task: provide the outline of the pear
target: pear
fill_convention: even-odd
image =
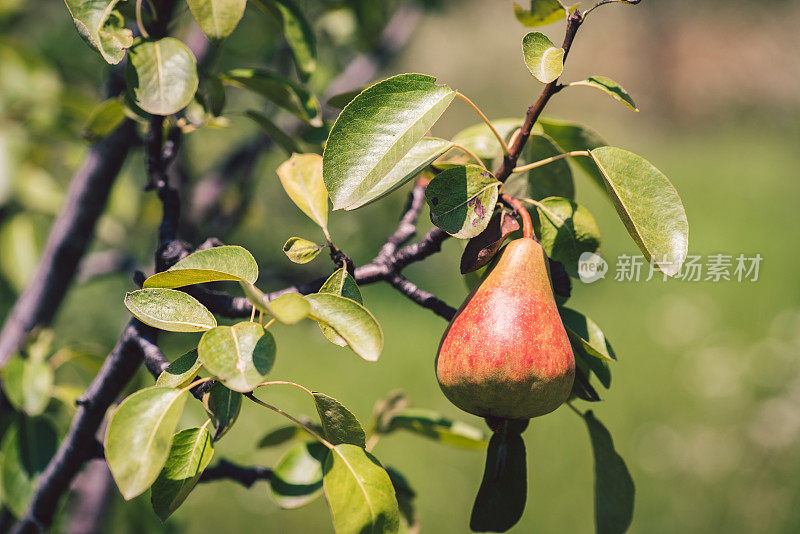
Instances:
[[[557,308],[549,275],[547,258],[541,245],[534,238],[527,219],[525,236],[510,242],[480,284],[464,302],[444,334],[440,344],[435,364],[438,381],[446,397],[460,409],[478,416],[511,419],[529,419],[549,413],[559,407],[570,395],[575,373],[575,362],[570,343]]]

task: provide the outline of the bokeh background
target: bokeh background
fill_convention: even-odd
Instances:
[[[757,282],[614,281],[613,262],[618,255],[639,253],[605,196],[577,171],[578,200],[593,212],[603,233],[602,255],[612,262],[611,276],[588,286],[575,281],[570,305],[598,321],[617,352],[612,387],[592,409],[610,431],[636,482],[636,510],[631,533],[703,532],[800,532],[800,290],[797,209],[800,187],[800,5],[791,1],[648,0],[637,6],[610,6],[594,12],[579,34],[563,76],[570,81],[601,73],[622,82],[642,110],[636,115],[597,92],[575,87],[556,96],[546,114],[589,124],[615,145],[643,154],[671,179],[683,199],[690,223],[690,254],[762,255],[763,260]],[[70,177],[87,149],[79,135],[88,113],[102,98],[103,62],[81,42],[63,5],[57,2],[1,0],[0,15],[0,321],[31,274]],[[433,371],[433,357],[446,323],[384,286],[364,287],[365,302],[383,325],[387,346],[378,364],[369,364],[325,341],[314,324],[275,328],[280,351],[273,375],[336,396],[367,422],[375,400],[397,387],[407,391],[415,406],[432,408],[479,426],[483,422],[452,407],[440,393]],[[444,2],[420,21],[408,46],[387,66],[385,73],[427,72],[468,95],[492,118],[520,116],[541,90],[522,65],[518,44],[527,30],[515,21],[509,0]],[[154,196],[145,192],[140,150],[130,157],[99,227],[92,254],[113,254],[125,261],[123,271],[81,281],[72,288],[55,324],[57,346],[77,348],[100,359],[112,347],[128,316],[121,299],[133,287],[130,268],[150,268],[160,209]],[[581,419],[565,408],[532,423],[525,435],[529,466],[529,505],[515,532],[591,532],[593,528],[593,469],[588,436]],[[269,500],[265,482],[248,490],[231,481],[199,486],[165,526],[150,511],[147,496],[125,504],[115,493],[108,532],[331,532],[324,500],[297,511],[281,511]],[[419,437],[399,433],[379,442],[375,455],[404,473],[416,490],[424,532],[465,532],[485,460],[482,452],[451,449]],[[264,291],[328,273],[323,260],[297,269],[279,250],[289,235],[315,236],[317,231],[285,197],[273,171],[284,157],[265,151],[249,184],[225,192],[231,206],[247,199],[235,225],[219,237],[252,250],[263,270],[259,284]],[[370,260],[394,225],[405,195],[397,194],[357,213],[332,214],[331,232],[357,263]],[[181,179],[195,182],[207,174],[234,142],[256,131],[245,119],[233,116],[228,129],[204,129],[188,136]],[[283,424],[278,416],[245,404],[238,425],[218,444],[217,455],[243,463],[273,464],[282,450],[256,450],[255,443],[268,429]],[[252,65],[276,47],[275,25],[252,7],[218,59],[219,67]],[[440,254],[407,270],[409,278],[455,305],[467,292],[456,273],[461,245],[451,239]],[[445,137],[477,121],[468,108],[456,102],[433,133]],[[296,414],[314,409],[296,392],[274,389],[263,395]],[[196,338],[164,335],[165,354],[174,358]],[[59,379],[79,385],[90,379],[90,369],[66,369]],[[318,21],[319,32],[341,30],[343,19]],[[244,109],[245,95],[232,95],[228,109]],[[564,30],[556,25],[543,30],[559,43]],[[185,422],[199,421],[204,414],[194,405]],[[153,382],[142,373],[139,386]]]

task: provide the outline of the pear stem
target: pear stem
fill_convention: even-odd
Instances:
[[[519,214],[522,220],[523,226],[523,237],[532,239],[536,242],[536,237],[534,233],[531,217],[529,213],[520,200],[508,194],[503,194],[502,199],[510,205],[511,205],[515,212]]]

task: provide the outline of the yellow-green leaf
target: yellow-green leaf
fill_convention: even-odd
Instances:
[[[278,167],[277,173],[284,189],[293,202],[310,218],[327,232],[328,210],[328,195],[322,176],[322,157],[317,154],[311,153],[307,154],[294,154],[286,161]]]
[[[523,55],[525,63],[532,76],[542,83],[547,84],[557,79],[561,74],[563,69],[564,49],[553,44],[548,37],[539,32],[531,32],[524,36],[522,43]]]

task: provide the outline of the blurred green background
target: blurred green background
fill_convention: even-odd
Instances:
[[[571,306],[594,318],[610,339],[620,360],[613,367],[613,385],[591,409],[608,427],[637,484],[636,510],[631,532],[800,532],[800,276],[800,254],[792,243],[798,229],[796,204],[800,190],[800,32],[800,7],[794,2],[673,1],[604,8],[593,13],[576,41],[564,74],[567,81],[601,73],[622,82],[642,110],[636,115],[598,93],[577,87],[557,95],[546,114],[589,124],[613,144],[644,155],[671,179],[683,199],[690,223],[690,254],[762,255],[763,260],[757,282],[614,281],[614,261],[621,254],[639,254],[607,198],[577,171],[578,200],[593,212],[603,233],[602,255],[611,263],[610,276],[589,286],[574,280]],[[0,2],[0,320],[31,273],[70,176],[87,149],[78,139],[87,114],[102,97],[103,62],[81,42],[62,4],[55,2]],[[433,371],[433,357],[446,323],[385,286],[364,287],[365,302],[385,328],[386,348],[378,364],[370,364],[326,342],[314,324],[275,328],[280,353],[272,376],[296,381],[340,399],[366,423],[374,401],[393,389],[405,389],[416,406],[432,408],[479,426],[481,420],[459,412],[440,393]],[[510,1],[451,1],[422,19],[410,43],[384,72],[426,72],[467,94],[492,118],[522,115],[541,90],[522,65],[518,43],[527,30],[515,22]],[[567,408],[533,422],[525,435],[529,465],[529,506],[514,532],[591,532],[593,528],[593,471],[588,435],[581,420]],[[230,481],[199,486],[180,510],[162,527],[150,510],[147,495],[125,505],[116,497],[109,532],[263,532],[332,532],[324,500],[297,511],[281,511],[269,499],[265,482],[248,490]],[[484,453],[451,449],[415,436],[396,433],[377,444],[376,456],[405,474],[415,489],[424,532],[465,532],[483,468]],[[250,198],[240,224],[220,237],[251,249],[262,268],[260,287],[266,291],[328,273],[324,260],[297,269],[279,251],[288,236],[321,237],[284,195],[273,171],[284,156],[271,152],[260,159],[251,192],[228,191],[234,205],[243,193]],[[104,356],[129,318],[121,297],[134,286],[128,271],[77,284],[70,292],[56,323],[57,343]],[[144,180],[140,150],[129,158],[92,250],[119,252],[146,271],[150,267],[160,209],[154,195],[140,192]],[[405,196],[400,193],[358,212],[332,214],[331,233],[358,263],[371,260],[401,211]],[[282,450],[257,451],[254,444],[268,429],[283,424],[279,417],[247,404],[236,427],[219,443],[216,454],[242,463],[273,464]],[[204,176],[235,141],[256,130],[245,119],[233,117],[228,129],[204,129],[188,136],[182,168],[188,182]],[[406,271],[409,278],[456,306],[467,293],[456,271],[462,245],[450,239],[441,254]],[[219,58],[219,65],[249,66],[274,46],[272,23],[252,7]],[[433,132],[445,137],[477,121],[468,108],[456,102]],[[313,408],[299,393],[274,388],[260,395],[290,412],[312,414]],[[195,340],[190,336],[164,335],[162,346],[170,359]],[[187,415],[187,424],[204,416],[196,402]],[[244,96],[234,95],[228,109],[243,110]],[[554,41],[561,39],[562,27],[545,28]],[[89,374],[66,378],[85,383]],[[153,382],[142,373],[140,386]],[[423,213],[421,231],[430,226]]]

